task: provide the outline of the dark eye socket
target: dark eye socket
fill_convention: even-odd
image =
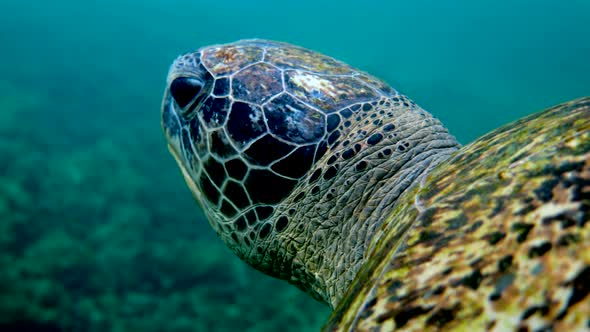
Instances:
[[[175,100],[179,107],[183,108],[187,106],[190,102],[194,100],[203,88],[203,83],[199,79],[188,77],[181,77],[174,79],[170,86],[170,92],[172,96]]]

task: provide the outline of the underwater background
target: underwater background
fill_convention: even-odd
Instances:
[[[160,125],[160,104],[169,65],[177,55],[210,44],[256,37],[289,42],[320,51],[382,78],[442,120],[463,144],[499,126],[541,109],[590,93],[590,0],[502,0],[325,1],[303,0],[295,2],[263,0],[239,1],[162,0],[44,1],[0,0],[0,331],[317,331],[327,319],[331,310],[286,283],[265,276],[242,263],[216,237],[193,200],[172,157],[168,153]]]

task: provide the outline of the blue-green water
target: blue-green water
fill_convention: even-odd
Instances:
[[[204,45],[255,37],[286,41],[321,51],[381,77],[441,119],[464,144],[505,123],[557,103],[590,94],[590,0],[435,1],[313,1],[283,2],[266,0],[242,1],[30,1],[2,0],[0,8],[0,331],[227,331],[318,330],[330,310],[287,285],[260,275],[231,255],[216,238],[201,215],[166,148],[160,126],[160,102],[168,66],[177,55]]]

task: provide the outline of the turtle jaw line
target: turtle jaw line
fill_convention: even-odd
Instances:
[[[176,149],[168,143],[168,148],[171,153],[179,166],[186,183],[190,190],[193,195],[194,199],[198,202],[202,209],[205,209],[202,203],[202,199],[200,191],[197,186],[194,180],[190,174],[190,171],[186,168],[185,164],[181,159]]]
[[[178,112],[175,103],[172,99],[169,89],[167,88],[164,94],[162,109],[162,128],[167,139],[167,148],[175,160],[190,190],[197,202],[201,205],[201,194],[197,187],[195,182],[191,175],[191,171],[187,168],[186,163],[182,155],[180,137],[181,126]]]

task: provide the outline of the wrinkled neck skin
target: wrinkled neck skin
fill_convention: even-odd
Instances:
[[[264,258],[253,265],[266,273],[286,280],[334,308],[340,301],[360,268],[365,263],[376,241],[386,230],[379,229],[383,220],[401,195],[427,175],[430,170],[448,158],[460,146],[456,140],[438,120],[406,98],[402,97],[397,101],[383,99],[362,115],[350,117],[348,129],[316,164],[309,173],[309,175],[280,206],[277,214],[288,213],[294,222],[283,232],[275,235],[269,240]]]

